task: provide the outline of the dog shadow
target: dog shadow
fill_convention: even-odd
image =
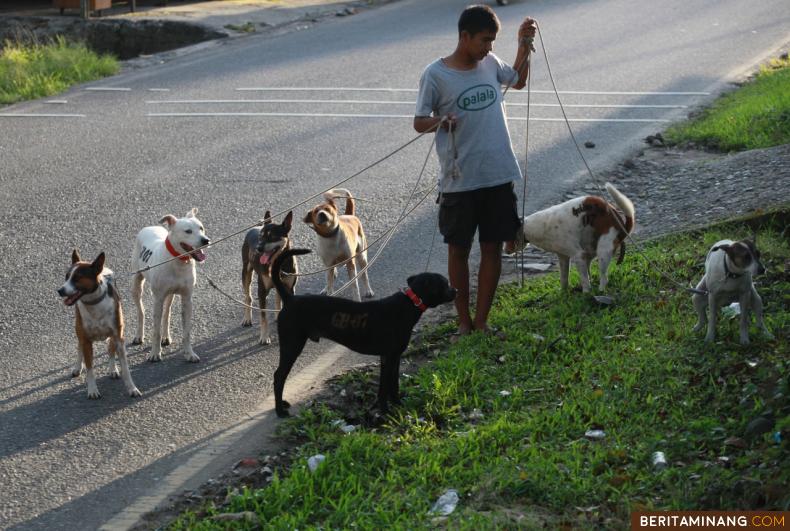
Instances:
[[[112,380],[107,372],[106,348],[98,342],[97,384],[103,396],[97,400],[87,399],[83,375],[75,380],[75,384],[40,399],[25,403],[25,399],[36,393],[72,380],[70,365],[48,371],[42,376],[46,379],[41,385],[5,399],[0,404],[8,409],[0,413],[0,460],[15,455],[84,428],[110,415],[142,404],[161,393],[260,353],[263,348],[256,341],[258,335],[236,328],[215,335],[195,345],[201,357],[200,363],[189,363],[184,360],[178,347],[169,350],[164,361],[156,363],[146,362],[145,357],[151,346],[140,348],[126,343],[132,377],[143,394],[140,398],[128,397],[121,379]]]

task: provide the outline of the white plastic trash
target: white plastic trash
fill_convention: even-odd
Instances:
[[[592,440],[599,440],[604,439],[606,435],[604,430],[598,429],[593,429],[585,431],[585,437]]]
[[[443,494],[438,499],[430,510],[429,514],[436,514],[442,516],[449,516],[455,509],[459,500],[458,492],[454,489],[449,489]]]
[[[312,456],[308,459],[308,467],[311,472],[315,472],[320,464],[326,459],[324,455],[320,454]]]
[[[740,315],[741,311],[740,308],[740,304],[737,302],[733,302],[722,310],[722,313],[725,317],[734,318]]]
[[[668,464],[664,453],[660,451],[657,451],[652,454],[652,462],[654,469],[661,470],[667,467]]]

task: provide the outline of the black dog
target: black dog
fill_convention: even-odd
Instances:
[[[321,295],[291,295],[280,278],[280,265],[293,256],[309,253],[308,249],[288,249],[275,258],[272,268],[272,280],[283,301],[283,307],[278,318],[280,353],[279,365],[274,374],[275,407],[278,416],[286,418],[290,404],[282,398],[285,381],[294,363],[302,351],[308,338],[317,342],[322,337],[330,339],[360,353],[380,356],[381,366],[378,402],[381,413],[387,413],[387,401],[399,404],[399,368],[401,355],[407,348],[413,328],[425,310],[454,300],[456,291],[444,276],[434,273],[422,273],[408,278],[408,289],[377,301],[361,302]]]
[[[252,313],[249,307],[252,303],[251,288],[253,272],[257,275],[258,298],[260,310],[260,333],[259,344],[266,345],[271,343],[268,327],[266,312],[266,300],[269,290],[274,287],[270,273],[270,268],[275,257],[280,253],[290,248],[289,234],[292,227],[293,213],[289,211],[281,224],[272,223],[270,211],[266,211],[264,218],[264,225],[260,228],[253,228],[247,232],[242,249],[242,288],[246,305],[242,325],[246,327],[252,325]],[[295,257],[291,257],[284,262],[282,269],[286,272],[294,274],[298,272]],[[298,276],[288,275],[284,281],[290,294],[294,293]],[[281,296],[277,294],[275,304],[277,310],[281,309]]]

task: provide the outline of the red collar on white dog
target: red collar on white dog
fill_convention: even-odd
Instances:
[[[178,252],[173,246],[169,239],[170,238],[166,238],[165,243],[167,250],[175,257],[179,257],[179,260],[184,261],[182,262],[188,263],[191,258],[188,254],[184,256],[181,256],[183,253]]]
[[[411,299],[415,306],[423,312],[427,311],[427,307],[417,295],[411,288],[407,288],[403,290],[404,294]]]

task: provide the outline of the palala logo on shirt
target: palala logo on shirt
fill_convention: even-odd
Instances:
[[[480,84],[472,87],[464,91],[458,98],[456,103],[459,108],[469,111],[476,111],[484,109],[495,103],[497,99],[494,87],[488,84]]]

